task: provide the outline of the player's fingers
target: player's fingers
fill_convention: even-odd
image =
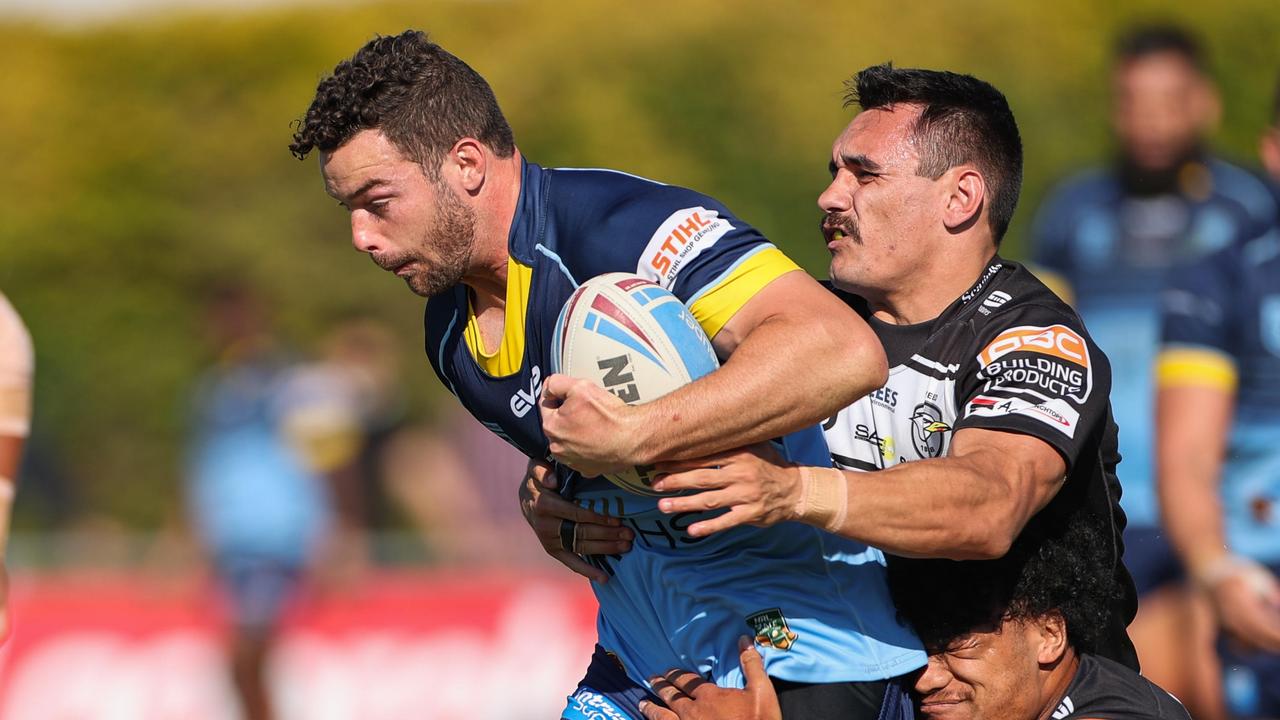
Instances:
[[[728,450],[701,457],[691,459],[663,461],[658,463],[655,467],[659,473],[675,473],[693,469],[721,467],[736,460],[740,460],[753,454],[748,448],[742,448]]]
[[[580,557],[570,552],[561,550],[550,553],[553,557],[574,572],[600,584],[606,584],[609,578],[608,574],[587,562]]]
[[[714,468],[704,468],[658,476],[653,485],[654,490],[660,492],[675,492],[679,491],[717,489],[725,487],[729,484],[730,478],[723,472]]]
[[[702,512],[732,505],[733,494],[726,490],[708,490],[694,494],[677,497],[663,498],[659,501],[659,510],[664,513],[671,514],[686,512]]]
[[[652,691],[672,710],[679,714],[682,704],[692,703],[691,699],[664,676],[652,676],[649,680]],[[668,671],[668,675],[675,671]]]
[[[552,490],[558,489],[558,478],[554,471],[554,467],[549,463],[538,461],[533,461],[529,467],[530,476],[543,487]]]
[[[659,706],[655,703],[646,700],[642,700],[639,705],[639,709],[646,720],[679,720],[678,715],[670,710]]]
[[[709,685],[708,681],[695,673],[687,670],[678,670],[674,669],[667,672],[663,677],[682,693],[688,696],[696,699],[698,691],[704,686]]]
[[[694,523],[688,527],[687,532],[693,538],[703,537],[741,525],[753,522],[750,512],[739,507],[734,507],[730,511],[711,519]]]
[[[553,493],[541,493],[533,503],[533,509],[536,514],[559,519],[565,519],[580,523],[586,523],[610,526],[619,526],[621,521],[615,517],[598,513],[570,502]]]
[[[558,373],[549,375],[542,383],[542,401],[551,403],[553,407],[558,407],[567,397],[573,393],[578,386],[586,381]]]

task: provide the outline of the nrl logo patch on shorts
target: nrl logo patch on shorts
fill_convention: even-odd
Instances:
[[[756,613],[746,618],[747,623],[755,633],[755,642],[759,645],[786,651],[792,647],[798,639],[798,634],[790,630],[788,623],[778,607]]]

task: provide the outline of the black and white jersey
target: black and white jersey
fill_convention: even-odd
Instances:
[[[861,297],[841,295],[864,316],[885,347],[890,368],[888,383],[823,423],[835,466],[857,471],[877,471],[902,463],[945,455],[955,432],[967,427],[1024,433],[1045,441],[1063,455],[1069,476],[1058,494],[1032,523],[1049,513],[1072,513],[1084,506],[1112,532],[1117,580],[1123,597],[1112,610],[1113,629],[1104,640],[1103,654],[1136,668],[1136,656],[1124,630],[1136,610],[1136,593],[1120,559],[1124,516],[1119,507],[1117,432],[1109,407],[1110,369],[1107,359],[1090,338],[1076,313],[1021,265],[996,257],[969,290],[931,321],[914,325],[892,325],[872,317]]]
[[[1054,720],[1084,719],[1095,720],[1190,720],[1190,715],[1176,698],[1129,668],[1104,658],[1083,654],[1080,659],[1080,665],[1065,694],[1058,702],[1051,716]]]

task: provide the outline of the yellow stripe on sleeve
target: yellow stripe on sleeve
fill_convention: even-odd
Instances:
[[[1208,387],[1234,393],[1237,382],[1237,373],[1234,361],[1230,356],[1219,351],[1207,348],[1176,347],[1162,350],[1156,358],[1156,379],[1158,387],[1185,387],[1189,386]]]
[[[775,247],[769,246],[748,256],[715,281],[713,285],[696,296],[690,306],[690,311],[709,337],[713,338],[746,303],[768,284],[780,276],[800,268],[792,260]]]

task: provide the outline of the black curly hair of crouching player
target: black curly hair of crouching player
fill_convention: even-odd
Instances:
[[[893,600],[902,618],[911,624],[932,653],[971,633],[996,630],[1003,620],[1031,620],[1058,612],[1064,619],[1069,642],[1079,653],[1094,653],[1108,624],[1111,602],[1119,595],[1112,568],[1112,541],[1109,534],[1084,512],[1029,527],[1001,559],[977,561],[924,560],[891,558],[888,567],[888,581]]]
[[[935,180],[950,168],[971,162],[982,173],[988,189],[989,219],[994,241],[998,245],[1007,231],[1019,199],[1023,170],[1023,153],[1019,130],[1005,96],[992,85],[971,76],[943,71],[895,68],[888,63],[865,68],[846,83],[845,107],[856,104],[864,110],[884,108],[900,103],[922,105],[924,109],[914,128],[913,137],[920,157],[917,175]]]
[[[510,157],[515,149],[512,132],[489,85],[476,71],[432,41],[421,31],[410,30],[394,36],[380,36],[367,43],[353,57],[338,64],[332,75],[320,80],[314,100],[303,118],[297,122],[290,151],[302,160],[315,148],[325,153],[338,149],[360,130],[378,128],[407,157],[419,163],[430,177],[435,177],[443,155],[460,139],[470,136],[484,143],[499,157]]]

